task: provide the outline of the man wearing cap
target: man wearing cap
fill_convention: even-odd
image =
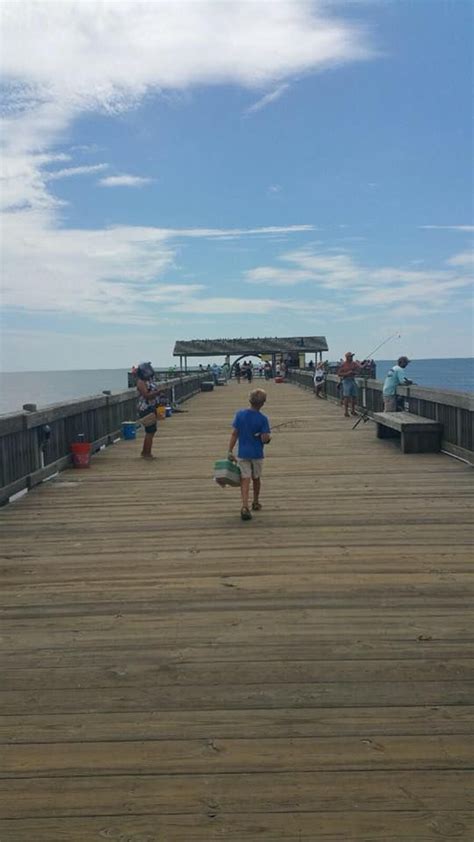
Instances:
[[[398,411],[396,390],[398,385],[409,385],[413,382],[404,376],[404,370],[410,361],[406,356],[401,356],[396,363],[389,371],[385,379],[383,389],[384,412]]]
[[[354,354],[351,352],[346,352],[345,356],[345,360],[339,368],[336,374],[341,378],[342,386],[342,394],[344,406],[344,413],[345,417],[349,417],[349,401],[351,401],[351,413],[354,417],[357,414],[355,409],[357,397],[357,387],[355,377],[359,374],[361,367],[359,363],[353,360]]]

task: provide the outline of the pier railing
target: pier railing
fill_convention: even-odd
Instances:
[[[14,495],[26,489],[30,489],[69,465],[71,461],[70,447],[80,434],[91,444],[93,452],[113,442],[121,433],[122,422],[136,419],[136,389],[129,389],[116,393],[107,393],[48,406],[39,410],[17,412],[0,416],[0,505],[4,504]],[[161,382],[159,386],[167,400],[178,404],[200,391],[200,383],[207,375],[198,373]]]
[[[397,392],[403,399],[405,411],[437,421],[443,425],[442,450],[474,463],[474,396],[468,393],[437,389],[413,385],[405,387],[398,387]],[[358,390],[358,411],[365,411],[369,416],[375,412],[383,411],[383,382],[367,378],[357,378]],[[291,369],[287,375],[288,381],[313,390],[313,373],[305,370]],[[326,381],[326,391],[328,399],[339,402],[340,394],[337,387],[339,380],[337,376],[329,374]]]

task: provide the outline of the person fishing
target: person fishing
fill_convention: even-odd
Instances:
[[[141,456],[146,459],[156,459],[152,454],[153,438],[157,431],[157,423],[156,410],[161,393],[155,378],[156,378],[155,372],[150,362],[141,362],[137,368],[136,373],[137,380],[136,385],[138,396],[137,405],[138,417],[141,421],[144,427],[145,432]]]
[[[384,412],[394,412],[399,410],[396,391],[398,385],[412,385],[412,381],[405,376],[404,371],[410,362],[407,356],[402,356],[397,359],[397,364],[390,369],[384,381],[383,390]]]
[[[351,416],[357,415],[356,411],[357,389],[355,378],[360,372],[361,368],[361,364],[354,360],[354,354],[351,352],[346,352],[344,361],[337,371],[337,375],[341,378],[342,386],[342,395],[344,406],[344,416],[349,418],[349,402],[351,402]]]

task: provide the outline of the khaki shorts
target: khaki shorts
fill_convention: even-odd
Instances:
[[[263,468],[263,459],[238,459],[238,463],[241,473],[242,478],[247,479],[253,478],[254,479],[258,479],[261,477]]]
[[[397,400],[396,396],[384,396],[384,412],[392,412],[397,411]]]

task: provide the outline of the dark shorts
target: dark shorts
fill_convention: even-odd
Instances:
[[[144,429],[146,434],[155,434],[157,431],[157,425],[156,420],[153,424],[145,426]],[[149,408],[138,413],[139,419],[144,417],[150,414],[153,410],[153,408]]]

